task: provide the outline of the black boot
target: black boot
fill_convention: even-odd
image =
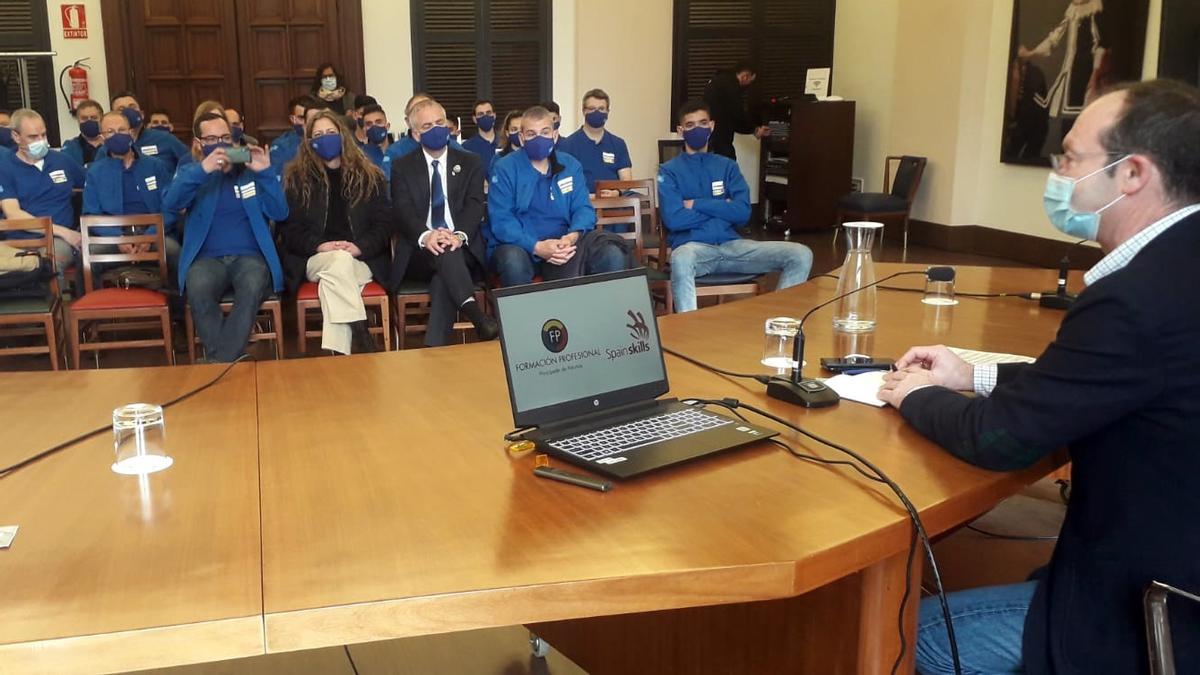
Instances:
[[[366,319],[349,323],[352,335],[352,340],[351,349],[352,353],[369,353],[379,351],[378,347],[374,338],[369,332]]]
[[[470,299],[461,306],[461,310],[473,324],[477,336],[480,341],[489,341],[495,339],[499,334],[499,326],[498,322],[485,314],[480,306],[474,299]]]

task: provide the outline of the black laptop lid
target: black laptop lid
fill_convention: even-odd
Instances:
[[[501,327],[501,342],[514,421],[517,427],[535,426],[659,397],[669,390],[656,321],[644,268],[496,290],[494,294]]]

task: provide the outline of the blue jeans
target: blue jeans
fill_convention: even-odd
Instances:
[[[261,304],[270,295],[272,280],[270,270],[262,256],[241,255],[196,259],[186,273],[186,293],[198,335],[205,348],[208,360],[218,362],[231,362],[242,354],[248,342],[255,317]],[[231,288],[234,296],[232,310],[228,316],[224,316],[219,306],[221,299]]]
[[[1031,581],[1009,585],[977,588],[948,594],[947,600],[953,622],[963,674],[1022,673],[1022,640],[1025,620],[1038,582]],[[919,610],[916,656],[917,672],[926,675],[952,674],[954,670],[948,638],[938,596],[930,596],[922,601]]]
[[[545,265],[541,260],[536,261],[528,252],[516,245],[503,244],[496,247],[492,255],[492,266],[500,278],[500,285],[504,287],[531,283],[536,273],[541,272],[545,280],[564,278],[564,274],[559,273],[559,265]],[[628,262],[627,257],[621,249],[614,245],[607,244],[591,248],[589,257],[582,266],[582,273],[586,275],[605,273],[626,269]]]
[[[790,242],[763,242],[738,238],[718,245],[693,242],[674,248],[670,258],[672,288],[675,310],[680,313],[697,309],[695,278],[711,274],[763,274],[774,271],[781,271],[778,290],[806,282],[812,266],[812,251],[804,245]]]

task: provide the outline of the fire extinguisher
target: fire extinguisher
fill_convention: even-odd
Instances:
[[[91,67],[85,63],[89,58],[84,58],[76,61],[73,65],[63,69],[59,76],[60,89],[71,113],[74,114],[76,107],[81,103],[90,98],[87,70]],[[63,75],[69,76],[70,86],[69,94],[63,82]]]

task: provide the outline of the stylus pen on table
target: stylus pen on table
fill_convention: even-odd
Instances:
[[[609,491],[612,487],[612,482],[605,480],[595,479],[579,474],[564,471],[550,467],[544,466],[534,467],[533,473],[540,477],[559,481],[604,492]]]

